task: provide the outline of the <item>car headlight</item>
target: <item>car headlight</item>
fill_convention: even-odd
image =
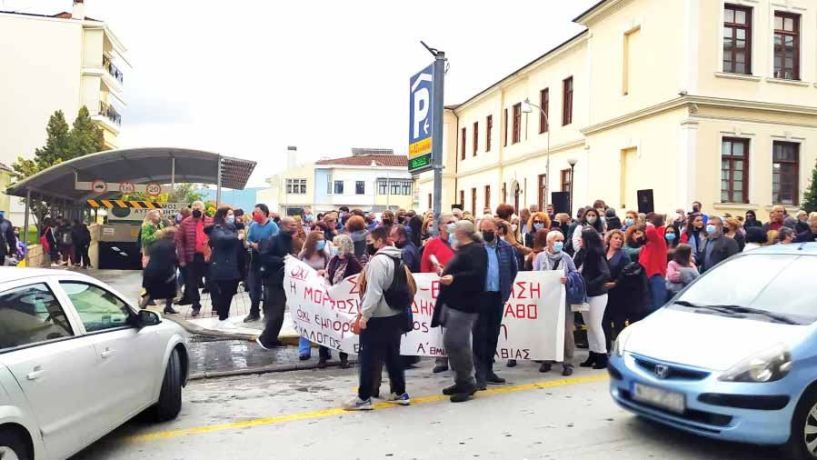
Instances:
[[[722,381],[735,382],[764,383],[776,381],[781,379],[787,375],[790,370],[792,364],[790,352],[784,346],[780,345],[766,351],[750,357],[741,361],[730,369],[718,379]]]
[[[632,332],[632,325],[624,329],[617,337],[613,344],[613,348],[614,352],[617,357],[622,357],[624,353],[627,340]]]

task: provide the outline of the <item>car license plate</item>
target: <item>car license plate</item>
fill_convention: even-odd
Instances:
[[[685,397],[682,393],[673,392],[650,386],[643,385],[638,383],[633,383],[633,400],[657,407],[669,410],[676,413],[682,414],[685,410]]]

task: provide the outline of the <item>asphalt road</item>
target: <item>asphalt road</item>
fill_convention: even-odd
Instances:
[[[79,460],[160,459],[242,459],[271,458],[314,459],[366,459],[385,458],[410,459],[465,458],[495,459],[590,459],[605,458],[628,459],[781,459],[781,454],[775,449],[716,442],[668,429],[635,417],[618,408],[608,396],[605,372],[581,370],[565,380],[558,373],[540,374],[533,363],[522,363],[514,369],[500,368],[510,383],[479,393],[475,400],[453,405],[438,392],[451,381],[449,372],[432,376],[428,360],[408,373],[408,386],[414,402],[411,407],[394,407],[381,402],[373,412],[347,413],[339,410],[340,404],[353,395],[356,384],[356,370],[327,369],[237,377],[193,382],[186,388],[183,412],[175,422],[156,425],[134,420],[74,457]],[[387,381],[384,377],[383,393],[387,392]]]

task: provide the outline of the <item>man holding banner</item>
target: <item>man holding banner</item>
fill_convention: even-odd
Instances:
[[[385,293],[391,287],[398,268],[404,266],[401,262],[401,250],[388,243],[389,237],[388,228],[380,226],[371,231],[367,237],[367,252],[371,257],[365,269],[364,277],[365,288],[361,286],[364,292],[358,322],[360,332],[358,361],[360,365],[358,395],[343,407],[347,410],[373,410],[372,397],[376,375],[379,370],[381,361],[385,363],[389,376],[391,391],[386,401],[409,406],[410,400],[405,388],[405,376],[400,355],[403,322],[405,318],[400,310],[393,309],[386,301]]]

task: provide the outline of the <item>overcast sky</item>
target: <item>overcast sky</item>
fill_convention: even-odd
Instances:
[[[451,66],[446,78],[446,104],[459,103],[582,30],[570,20],[598,0],[417,0],[409,2],[374,0],[268,1],[252,0],[86,0],[86,15],[106,21],[128,49],[127,58],[133,67],[124,66],[126,105],[123,109],[121,147],[168,146],[200,148],[260,162],[250,184],[262,185],[265,178],[280,171],[287,145],[297,145],[304,161],[348,155],[351,147],[387,147],[404,154],[407,147],[409,77],[433,60],[418,40],[445,51]],[[72,0],[0,0],[0,9],[46,14],[71,9]]]

